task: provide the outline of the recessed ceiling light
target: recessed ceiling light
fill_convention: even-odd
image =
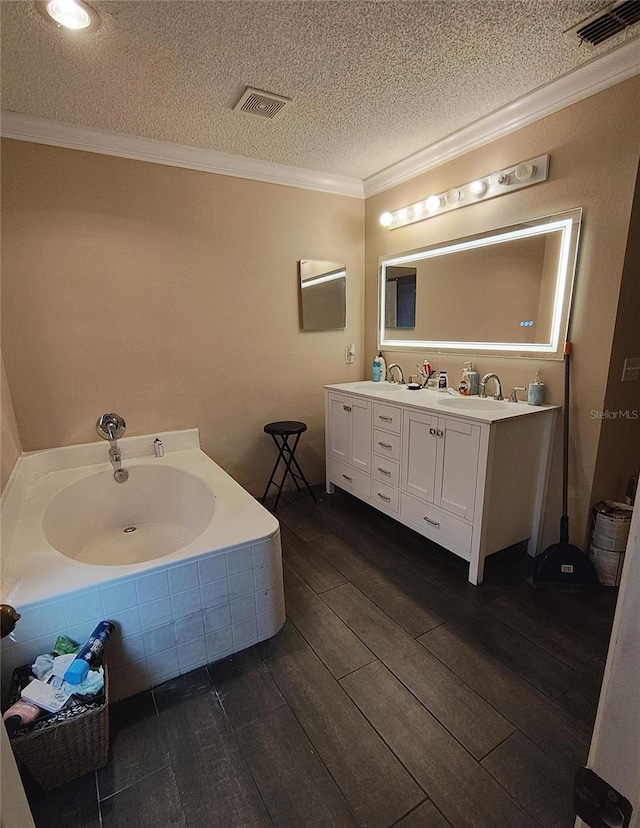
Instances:
[[[97,26],[98,19],[94,10],[81,0],[45,0],[37,4],[40,11],[49,19],[53,20],[58,25],[73,30],[86,30]]]

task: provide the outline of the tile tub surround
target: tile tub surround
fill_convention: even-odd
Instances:
[[[105,466],[106,442],[22,455],[3,498],[3,572],[2,601],[13,604],[23,616],[12,635],[2,642],[2,685],[5,692],[13,669],[50,649],[59,633],[84,642],[98,621],[109,618],[118,628],[108,646],[114,698],[123,698],[270,637],[283,625],[285,617],[279,522],[200,450],[197,430],[123,439],[119,442],[126,467],[140,463],[163,464],[196,474],[210,487],[215,504],[211,523],[196,540],[170,555],[146,562],[116,566],[98,566],[72,560],[51,547],[42,533],[41,516],[44,507],[62,487]],[[162,438],[166,455],[160,459],[153,457],[153,438]]]

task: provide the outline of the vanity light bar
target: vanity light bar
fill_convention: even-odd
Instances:
[[[462,185],[454,187],[443,193],[431,195],[426,199],[392,212],[385,212],[380,217],[380,224],[392,230],[462,207],[499,196],[547,180],[550,156],[546,154],[500,170]]]

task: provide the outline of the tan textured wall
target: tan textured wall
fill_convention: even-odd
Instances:
[[[640,77],[635,77],[367,200],[366,237],[366,352],[372,360],[376,346],[376,289],[378,256],[412,249],[576,207],[585,208],[571,323],[571,338],[574,344],[570,492],[572,541],[584,546],[600,432],[600,421],[591,418],[590,410],[603,408],[640,146]],[[547,182],[393,231],[382,228],[377,220],[383,211],[399,208],[497,169],[545,153],[551,153],[550,177]],[[496,370],[508,391],[513,385],[526,385],[540,369],[552,403],[562,403],[563,363],[476,356],[474,362],[479,371]],[[394,353],[392,358],[407,370],[427,356],[435,367],[448,369],[454,379],[460,374],[464,357],[422,353]],[[558,531],[560,485],[556,450],[545,540],[550,543]]]
[[[95,422],[100,412],[117,410],[126,420],[130,435],[198,426],[203,448],[251,492],[260,494],[275,456],[271,440],[261,431],[264,423],[279,419],[301,419],[310,426],[300,445],[300,461],[313,481],[324,478],[323,384],[360,379],[362,346],[353,365],[344,364],[345,345],[363,343],[364,204],[362,200],[95,154],[14,141],[3,142],[3,352],[23,447],[29,450],[96,440]],[[299,331],[297,261],[302,258],[330,259],[347,263],[347,330],[305,333]]]
[[[0,492],[4,491],[4,489],[22,449],[18,431],[12,399],[5,371],[4,360],[0,355],[0,481]]]
[[[604,405],[600,439],[593,485],[592,499],[595,503],[605,498],[619,500],[624,497],[628,480],[631,476],[638,478],[640,471],[640,381],[621,383],[625,357],[640,358],[640,169],[639,168],[627,247]]]

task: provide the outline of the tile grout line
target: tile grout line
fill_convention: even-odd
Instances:
[[[278,683],[276,676],[272,673],[268,664],[263,662],[279,691],[285,700],[285,704],[306,738],[313,749],[313,751],[325,769],[329,777],[334,783],[337,789],[340,793],[346,805],[349,812],[353,815],[354,819],[358,822],[356,814],[338,781],[333,775],[329,767],[326,763],[320,752],[316,747],[302,724],[289,704],[282,688]],[[369,723],[372,729],[378,736],[384,744],[386,744],[376,729]],[[325,668],[336,682],[339,686],[340,684],[339,680],[334,677],[325,665]],[[343,688],[341,688],[345,695],[349,698]],[[422,791],[424,789],[418,785],[418,786]],[[405,766],[400,763],[403,768]],[[390,752],[395,756],[392,751]],[[409,774],[412,779],[414,778]]]

